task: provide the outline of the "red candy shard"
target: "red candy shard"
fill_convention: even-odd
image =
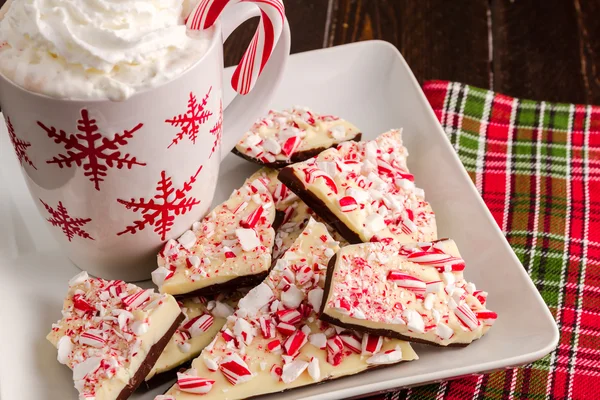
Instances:
[[[336,335],[327,340],[326,350],[327,348],[327,361],[332,365],[336,366],[340,364],[343,358],[343,351],[344,343],[339,335]]]
[[[282,153],[289,157],[290,156],[295,152],[297,148],[300,144],[301,140],[299,136],[295,136],[287,139],[284,143],[281,149]]]
[[[83,295],[79,294],[75,294],[73,297],[73,304],[75,309],[82,311],[85,313],[93,313],[97,310],[95,308],[91,306],[91,304],[87,302]]]
[[[143,290],[127,296],[122,299],[122,301],[125,305],[127,307],[131,309],[136,309],[140,307],[145,302],[150,299],[150,293],[147,292],[150,290]]]
[[[267,344],[267,347],[270,352],[275,352],[281,350],[281,344],[280,340],[276,340],[273,340]]]
[[[325,180],[325,184],[336,194],[338,194],[338,189],[336,184],[334,180],[330,176],[325,173],[320,171],[316,171],[315,174],[315,178],[321,178]]]
[[[361,353],[361,341],[353,334],[341,334],[340,337],[345,346],[355,353]]]
[[[280,322],[277,326],[277,330],[284,335],[288,336],[292,334],[296,331],[296,327],[294,325],[284,322]]]
[[[351,196],[346,196],[341,198],[340,197],[339,202],[340,208],[342,212],[350,212],[355,210],[358,209],[358,205],[356,200]]]
[[[229,356],[223,359],[219,366],[219,368],[225,377],[230,383],[234,385],[248,381],[252,378],[252,374],[248,367],[248,365],[243,361],[239,355],[234,353]]]
[[[387,279],[395,282],[397,286],[405,289],[410,290],[418,294],[424,294],[426,290],[426,283],[418,278],[412,276],[408,274],[398,271],[389,271]]]
[[[470,308],[468,304],[464,303],[457,307],[454,311],[456,316],[464,326],[470,330],[473,330],[478,327],[480,323],[476,315]]]
[[[184,325],[183,329],[188,330],[193,337],[205,332],[213,325],[214,319],[213,315],[207,314],[203,314],[193,318]]]
[[[362,342],[361,351],[363,355],[374,354],[380,351],[383,342],[383,337],[369,334],[364,334]]]
[[[290,324],[295,324],[300,322],[302,318],[302,314],[298,311],[294,309],[285,309],[287,310],[283,310],[277,311],[277,316],[281,322],[287,323]]]
[[[261,204],[260,206],[249,215],[245,221],[240,221],[240,225],[244,228],[250,229],[255,227],[261,218],[264,211],[264,210]]]
[[[189,393],[198,394],[205,394],[209,392],[215,382],[214,380],[198,377],[191,375],[183,373],[177,373],[177,383],[181,391]]]
[[[264,317],[260,317],[259,321],[261,332],[264,338],[267,339],[275,337],[275,326],[272,320]]]
[[[307,337],[305,333],[300,330],[297,330],[285,341],[283,346],[285,350],[287,355],[293,356],[297,354],[302,347],[307,343]]]

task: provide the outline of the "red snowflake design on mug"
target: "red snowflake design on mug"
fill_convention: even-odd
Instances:
[[[222,125],[223,123],[223,113],[222,102],[221,100],[219,111],[219,117],[213,128],[210,129],[210,133],[214,136],[213,146],[210,153],[209,158],[211,158],[214,153],[221,142],[223,129]]]
[[[39,199],[51,216],[51,217],[46,220],[56,227],[60,227],[70,243],[74,237],[78,236],[82,238],[94,240],[87,232],[82,229],[82,227],[92,220],[89,218],[74,218],[70,216],[65,206],[59,200],[56,210],[40,199]]]
[[[190,91],[189,96],[188,105],[186,113],[177,115],[164,121],[175,127],[181,128],[179,131],[168,147],[178,144],[186,135],[194,145],[198,136],[200,126],[205,123],[212,114],[213,113],[205,109],[212,87],[210,87],[206,95],[199,104],[195,95]]]
[[[81,133],[69,134],[62,130],[57,131],[56,127],[48,127],[38,120],[37,124],[58,144],[63,144],[67,154],[59,154],[46,162],[50,164],[55,164],[62,168],[69,168],[74,164],[83,168],[85,176],[93,183],[96,190],[100,191],[100,184],[107,175],[107,170],[114,167],[121,169],[126,166],[130,170],[134,165],[145,166],[146,164],[139,161],[128,153],[121,155],[120,147],[125,146],[132,137],[144,125],[140,123],[130,130],[124,130],[123,134],[115,134],[111,140],[100,133],[95,119],[90,118],[88,110],[81,109],[81,119],[77,120],[77,130]]]
[[[187,193],[192,190],[192,187],[202,169],[201,165],[196,173],[187,181],[183,185],[182,189],[173,189],[172,177],[168,177],[165,171],[161,171],[161,176],[156,188],[157,194],[152,198],[147,200],[143,197],[138,200],[131,198],[128,202],[127,200],[117,199],[118,202],[126,206],[126,208],[136,212],[140,211],[142,215],[141,219],[134,221],[132,225],[127,226],[125,230],[117,233],[118,236],[127,233],[135,234],[143,229],[148,225],[155,226],[154,232],[161,236],[161,240],[165,240],[167,235],[174,223],[175,216],[182,215],[189,211],[201,202],[193,197],[187,197]]]
[[[24,162],[28,164],[32,167],[37,170],[37,169],[33,163],[30,159],[27,154],[27,150],[32,144],[17,137],[10,119],[7,115],[5,120],[10,139],[20,163],[24,166]]]

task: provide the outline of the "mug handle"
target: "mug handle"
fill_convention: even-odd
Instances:
[[[251,17],[261,16],[261,21],[247,51],[236,69],[232,78],[232,86],[238,93],[225,109],[223,119],[223,136],[221,146],[221,159],[228,155],[240,138],[265,111],[282,78],[284,69],[290,52],[291,38],[289,26],[283,10],[283,3],[279,0],[220,0],[212,1],[202,0],[188,19],[188,27],[195,29],[205,28],[215,23],[218,17],[222,31],[224,42],[236,28]],[[208,3],[207,8],[215,7],[212,11],[202,10],[203,3]],[[276,32],[279,21],[280,31]]]

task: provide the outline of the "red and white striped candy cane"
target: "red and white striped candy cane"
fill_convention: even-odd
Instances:
[[[243,95],[248,93],[254,86],[273,51],[282,32],[285,18],[285,10],[282,0],[201,0],[189,16],[186,23],[188,28],[192,30],[204,30],[213,26],[227,5],[241,3],[253,3],[260,8],[261,21],[250,44],[232,77],[232,86],[239,93]]]

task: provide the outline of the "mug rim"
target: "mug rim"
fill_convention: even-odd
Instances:
[[[106,98],[96,98],[92,99],[78,98],[65,98],[49,96],[49,95],[32,91],[24,88],[13,81],[7,78],[4,74],[0,72],[0,80],[17,90],[32,96],[48,100],[67,103],[94,103],[94,104],[106,102],[116,103],[120,103],[131,100],[140,95],[146,94],[151,91],[161,88],[183,77],[189,73],[205,60],[208,55],[212,52],[217,44],[221,39],[221,21],[216,21],[214,25],[209,29],[214,29],[210,44],[204,54],[179,75],[154,87],[144,88],[143,90],[137,91],[131,96],[122,100],[113,100]]]

